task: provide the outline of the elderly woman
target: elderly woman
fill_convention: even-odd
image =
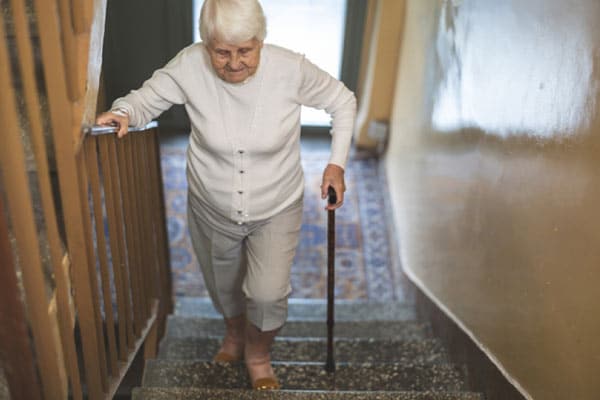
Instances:
[[[266,35],[266,22],[261,6],[256,0],[206,0],[202,8],[200,19],[202,41],[184,49],[162,69],[158,70],[138,89],[115,101],[111,109],[97,118],[99,124],[119,126],[118,137],[126,135],[128,126],[144,125],[174,104],[185,104],[192,126],[187,157],[187,178],[189,183],[188,220],[192,240],[212,302],[225,319],[226,333],[220,349],[213,360],[220,362],[234,362],[244,360],[254,389],[277,389],[280,385],[271,367],[270,350],[275,336],[287,319],[287,299],[291,292],[290,271],[298,241],[302,215],[304,183],[300,157],[300,111],[302,105],[326,110],[332,117],[332,142],[330,160],[323,173],[321,192],[324,199],[330,186],[336,191],[338,203],[327,207],[333,210],[342,204],[344,196],[344,168],[350,147],[356,104],[354,95],[341,83],[311,63],[303,56],[280,47],[263,43]]]

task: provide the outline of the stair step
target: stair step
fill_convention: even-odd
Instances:
[[[460,391],[465,389],[461,368],[448,364],[346,364],[338,363],[335,374],[326,374],[322,363],[288,363],[274,362],[273,367],[284,389],[301,390],[400,391]],[[152,360],[147,362],[143,380],[143,387],[180,387],[245,389],[250,386],[245,365],[240,363],[231,365],[208,362],[160,360]]]
[[[335,400],[485,400],[481,394],[467,392],[425,392],[403,391],[375,392],[365,391],[361,392],[339,391],[335,392],[323,391],[291,391],[287,390],[275,391],[261,391],[226,389],[171,388],[136,388],[133,392],[133,400],[220,400],[227,399],[250,400],[322,400],[326,399]]]
[[[440,341],[436,339],[410,340],[385,339],[335,339],[335,359],[339,362],[388,363],[441,363],[448,362],[448,357]],[[203,338],[167,338],[161,342],[158,357],[162,359],[183,360],[210,361],[219,348],[221,341],[221,337],[207,337]],[[280,337],[276,339],[272,352],[272,360],[277,361],[317,361],[324,362],[326,357],[327,343],[325,339],[305,339]]]
[[[413,304],[402,302],[371,302],[340,300],[335,301],[335,315],[336,321],[407,321],[416,319],[415,308]],[[327,302],[322,299],[293,299],[288,299],[288,320],[300,320],[304,321],[325,320],[327,313]],[[214,318],[221,318],[220,314],[214,309],[210,299],[202,297],[185,297],[177,299],[175,315],[187,317]]]
[[[431,337],[430,325],[412,321],[372,321],[360,322],[338,321],[335,325],[335,338],[368,338],[379,339],[383,338],[410,339],[416,340]],[[166,336],[173,338],[219,336],[224,335],[224,324],[221,318],[191,318],[169,315]],[[287,321],[280,332],[281,337],[327,337],[327,332],[326,322],[322,321]]]

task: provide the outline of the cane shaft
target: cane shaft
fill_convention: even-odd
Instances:
[[[327,372],[335,372],[334,349],[333,337],[334,331],[334,326],[335,272],[335,210],[328,210],[328,237],[327,241],[328,245],[328,250],[327,257],[328,261],[327,294],[327,356],[325,368]],[[335,202],[335,193],[329,197],[330,204]]]

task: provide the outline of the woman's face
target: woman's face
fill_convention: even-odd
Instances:
[[[237,44],[230,44],[213,39],[207,47],[210,57],[212,66],[219,77],[225,81],[231,83],[239,83],[244,81],[255,73],[259,65],[261,48],[263,43],[257,39],[253,39]]]

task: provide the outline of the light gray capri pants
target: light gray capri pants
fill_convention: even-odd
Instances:
[[[240,225],[236,222],[216,214],[206,207],[202,207],[193,196],[188,196],[188,223],[192,243],[200,265],[208,292],[216,309],[227,318],[238,316],[245,313],[250,322],[264,332],[281,327],[287,318],[288,297],[291,292],[290,275],[292,264],[298,243],[302,219],[303,199],[301,198],[290,206],[271,218],[261,221],[251,222]]]

